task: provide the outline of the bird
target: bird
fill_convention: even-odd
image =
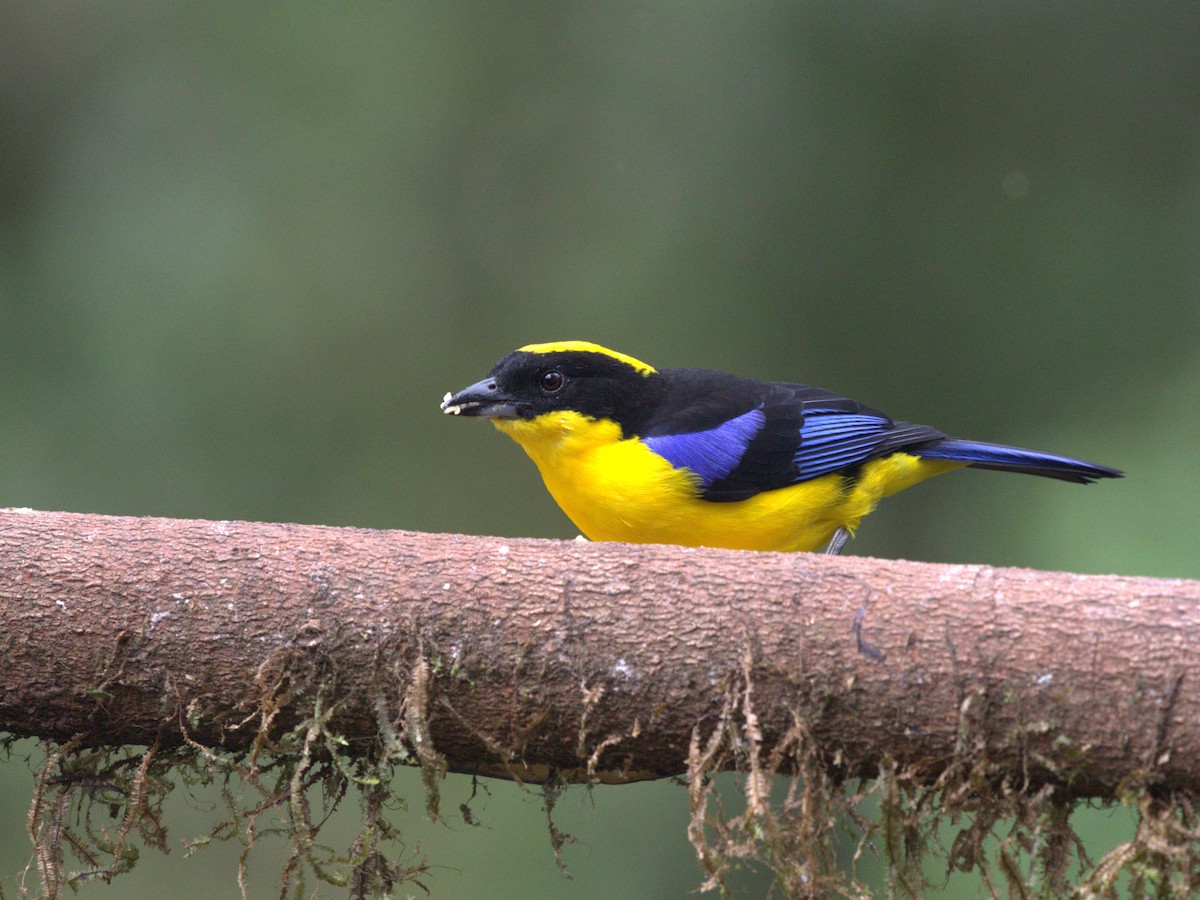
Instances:
[[[931,426],[902,422],[846,397],[818,387],[762,380],[698,368],[656,368],[631,356],[584,340],[527,344],[503,357],[483,380],[443,397],[441,408],[448,415],[486,418],[520,445],[537,466],[551,496],[585,536],[596,541],[673,544],[759,551],[816,551],[837,554],[881,499],[938,474],[965,467],[1027,473],[1084,484],[1125,473],[1096,463],[1040,451],[949,437]]]

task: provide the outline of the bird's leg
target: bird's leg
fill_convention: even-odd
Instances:
[[[845,528],[839,526],[835,531],[824,551],[825,555],[838,555],[844,545],[851,536],[849,531]]]

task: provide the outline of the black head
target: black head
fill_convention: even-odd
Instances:
[[[654,409],[662,392],[661,377],[649,366],[637,360],[596,345],[579,342],[561,343],[530,345],[507,355],[494,367],[487,378],[445,399],[441,408],[448,414],[529,420],[548,413],[569,410],[592,418],[615,420],[626,434],[635,433]]]

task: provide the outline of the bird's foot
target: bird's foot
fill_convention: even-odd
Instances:
[[[827,555],[838,555],[845,544],[851,536],[849,531],[843,527],[838,527],[831,538],[823,553]]]

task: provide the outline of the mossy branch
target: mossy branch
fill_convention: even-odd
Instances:
[[[309,716],[316,693],[333,700],[323,727],[347,741],[348,752],[381,745],[436,774],[447,769],[535,780],[626,781],[687,773],[698,751],[731,768],[741,754],[715,752],[735,714],[756,756],[766,758],[802,724],[830,771],[857,777],[892,767],[931,785],[965,757],[988,759],[988,777],[1055,784],[1057,796],[1117,797],[1132,784],[1194,790],[1200,782],[1200,676],[1200,581],[1095,576],[890,561],[285,525],[115,517],[9,510],[0,512],[0,724],[6,732],[90,746],[199,742],[208,747],[252,751]]]

